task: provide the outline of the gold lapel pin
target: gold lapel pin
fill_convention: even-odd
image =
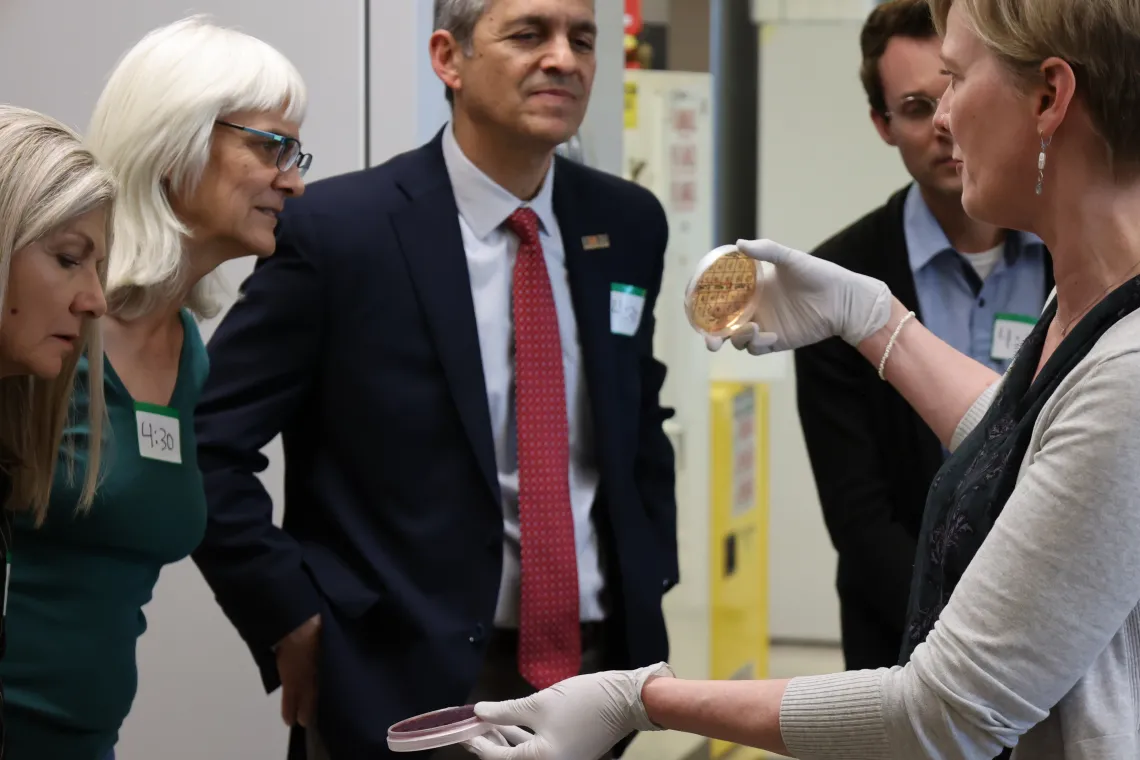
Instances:
[[[590,235],[582,237],[582,245],[584,250],[589,251],[609,248],[610,244],[608,235],[603,234],[597,235]]]

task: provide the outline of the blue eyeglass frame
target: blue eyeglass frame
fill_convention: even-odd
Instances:
[[[218,119],[216,123],[261,137],[274,140],[280,144],[275,162],[278,169],[284,173],[296,166],[299,173],[303,178],[312,162],[312,154],[302,153],[300,141],[295,138],[286,136],[233,123]],[[298,147],[297,156],[293,164],[287,167],[281,167],[281,159],[290,143],[296,143]]]

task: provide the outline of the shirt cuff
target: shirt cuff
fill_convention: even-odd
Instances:
[[[780,707],[780,724],[783,741],[791,754],[801,760],[826,760],[857,757],[865,760],[890,757],[890,746],[883,711],[883,683],[889,671],[882,669],[855,671],[829,675],[792,678],[787,687]]]

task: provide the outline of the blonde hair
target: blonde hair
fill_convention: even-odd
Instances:
[[[82,144],[77,133],[62,124],[35,111],[0,104],[0,305],[5,301],[11,262],[14,253],[37,241],[80,215],[102,208],[107,209],[109,238],[116,187],[112,176]],[[84,510],[91,505],[99,475],[101,441],[105,412],[103,393],[103,351],[97,320],[87,320],[82,337],[82,351],[71,355],[56,378],[48,380],[29,375],[0,378],[0,455],[12,485],[6,508],[31,511],[39,525],[46,514],[65,427],[68,421],[78,363],[83,355],[89,356],[88,421],[91,435],[86,458],[87,471],[78,506]],[[105,268],[99,274],[105,280]]]
[[[115,224],[115,248],[111,255],[107,296],[109,313],[124,319],[137,318],[182,292],[185,274],[184,241],[189,231],[171,208],[168,189],[193,193],[207,164],[215,121],[226,114],[242,111],[266,112],[284,109],[287,120],[302,122],[307,108],[307,89],[298,71],[281,53],[260,39],[213,24],[202,16],[193,16],[150,32],[125,54],[112,73],[96,105],[87,139],[96,156],[114,171],[121,188]],[[214,272],[195,285],[185,305],[201,319],[217,315],[220,306],[215,293],[220,281]]]
[[[1094,126],[1107,145],[1114,169],[1140,169],[1140,4],[1133,0],[928,0],[939,35],[944,35],[947,16],[952,5],[956,5],[979,38],[1022,81],[1035,81],[1041,63],[1052,55],[1065,60],[1074,70],[1077,80],[1077,94],[1089,109]]]

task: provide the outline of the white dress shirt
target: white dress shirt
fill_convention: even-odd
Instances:
[[[454,137],[450,122],[443,134],[443,154],[457,204],[473,298],[504,516],[503,572],[494,625],[514,629],[519,625],[520,587],[520,544],[512,302],[512,275],[519,240],[504,227],[505,220],[520,206],[532,207],[540,223],[540,239],[555,301],[561,340],[570,441],[569,486],[576,541],[581,620],[598,621],[604,618],[602,595],[604,584],[596,529],[591,516],[599,479],[587,390],[561,235],[553,209],[553,164],[534,200],[523,202],[489,178],[465,156]]]

